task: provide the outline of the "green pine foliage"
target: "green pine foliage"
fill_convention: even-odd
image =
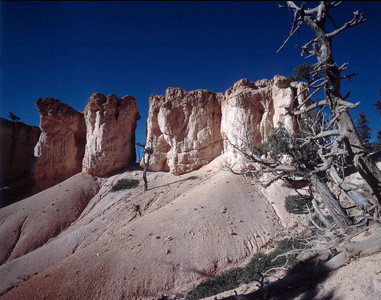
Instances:
[[[113,191],[117,191],[125,189],[130,189],[135,187],[138,186],[139,182],[139,180],[131,179],[121,179],[117,181],[117,182],[112,188]]]
[[[295,167],[301,171],[306,169],[311,170],[321,161],[318,155],[318,145],[311,143],[302,147],[301,146],[304,141],[304,138],[308,136],[310,131],[309,127],[316,113],[311,112],[299,120],[299,128],[297,133],[293,136],[282,124],[278,124],[278,127],[274,128],[273,134],[268,137],[267,141],[260,146],[255,148],[255,151],[260,155],[265,155],[269,153],[277,160],[280,160],[284,155],[288,155],[293,158]]]
[[[381,116],[381,99],[377,101],[372,105],[374,105],[379,115]],[[381,88],[379,91],[379,95],[381,98]]]
[[[18,121],[21,119],[13,113],[11,112],[9,112],[9,117],[13,122]]]
[[[377,133],[377,140],[373,145],[373,151],[377,151],[381,150],[381,130],[378,130]]]
[[[371,145],[370,141],[371,135],[371,130],[369,126],[369,124],[372,122],[368,120],[368,116],[363,109],[359,114],[355,121],[356,123],[356,128],[360,136],[364,146],[366,149],[371,150]]]
[[[299,195],[290,195],[286,197],[285,198],[285,208],[289,213],[298,214],[303,214],[308,213],[308,208],[306,207],[312,207],[312,197],[308,195],[301,195],[297,194]]]
[[[302,64],[304,65],[299,65],[295,66],[293,70],[294,74],[288,76],[288,79],[291,81],[301,81],[306,80],[309,84],[311,80],[311,72],[313,69],[313,67],[307,64]]]

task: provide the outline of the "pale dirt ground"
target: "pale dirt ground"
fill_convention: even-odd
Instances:
[[[214,276],[233,267],[244,266],[257,251],[266,249],[274,239],[282,237],[284,233],[299,234],[306,229],[307,217],[287,214],[283,206],[284,196],[295,193],[279,183],[265,190],[239,176],[234,175],[224,170],[224,160],[220,157],[201,169],[188,174],[177,176],[160,172],[148,174],[149,190],[144,193],[142,181],[136,189],[112,192],[111,188],[119,179],[128,178],[141,179],[142,171],[138,170],[127,171],[107,178],[97,179],[101,187],[96,196],[90,200],[79,217],[67,227],[59,229],[46,243],[34,250],[25,249],[25,255],[7,262],[0,267],[0,293],[7,291],[0,299],[157,299],[164,295],[179,297],[206,278]],[[381,299],[380,282],[380,255],[360,259],[331,274],[328,281],[319,285],[318,296],[333,292],[337,299]],[[77,179],[76,184],[70,179],[51,189],[48,194],[41,193],[19,203],[26,209],[37,207],[42,203],[51,203],[64,191],[83,193],[82,179]],[[7,216],[0,220],[0,228],[8,220],[16,217],[19,205],[7,208]],[[36,222],[36,232],[43,225],[54,229],[55,219],[43,218]],[[28,235],[34,230],[31,224],[25,232],[19,222],[14,222],[16,228],[20,228],[20,236]],[[255,288],[251,285],[237,289],[238,293],[249,292]],[[22,239],[15,241],[15,249],[22,253]],[[68,204],[62,200],[62,207],[77,207],[75,202]],[[141,214],[133,209],[133,205],[139,205]],[[6,230],[13,230],[10,222]],[[56,210],[61,207],[55,202]]]

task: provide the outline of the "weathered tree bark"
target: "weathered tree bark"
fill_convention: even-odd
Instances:
[[[318,216],[321,221],[323,222],[326,227],[330,227],[331,225],[331,224],[328,220],[323,214],[318,206],[318,205],[315,199],[313,199],[312,202],[313,207],[315,212]]]
[[[251,161],[257,162],[261,164],[262,168],[259,173],[264,172],[269,172],[271,175],[270,179],[264,181],[260,181],[257,176],[258,170],[249,169],[241,172],[236,172],[230,167],[230,171],[237,175],[250,174],[254,175],[257,179],[257,181],[262,187],[266,187],[270,185],[275,181],[281,179],[286,179],[292,177],[299,176],[308,180],[314,187],[317,193],[321,196],[324,206],[328,209],[336,224],[345,232],[348,226],[352,224],[351,220],[341,206],[337,198],[328,187],[316,174],[317,173],[325,170],[324,166],[314,170],[307,169],[306,167],[302,168],[301,167],[285,165],[280,161],[271,160],[260,157],[251,151],[249,147],[245,147],[250,142],[246,141],[242,141],[246,144],[244,147],[239,147],[233,143],[230,142],[231,145],[248,159]],[[317,212],[318,216],[319,212]]]
[[[332,166],[331,165],[329,172],[329,176],[336,186],[338,186],[347,198],[354,202],[357,205],[366,209],[372,206],[370,203],[363,195],[356,191],[351,190],[349,187],[342,179],[339,175],[336,169]]]

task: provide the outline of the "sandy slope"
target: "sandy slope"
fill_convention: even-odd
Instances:
[[[83,174],[77,174],[53,188],[44,191],[29,198],[6,207],[0,210],[0,263],[12,260],[38,248],[46,243],[50,238],[54,237],[69,226],[72,222],[76,220],[88,203],[97,193],[100,187],[99,183],[91,176]]]
[[[78,218],[67,228],[34,250],[0,266],[0,293],[4,293],[1,299],[156,299],[164,295],[181,295],[205,278],[248,262],[253,254],[284,230],[298,231],[306,218],[288,214],[283,207],[284,196],[294,192],[278,184],[264,191],[243,178],[223,170],[223,158],[221,157],[199,170],[180,176],[174,176],[168,173],[149,173],[149,190],[145,193],[141,183],[136,189],[114,192],[110,190],[118,179],[127,178],[141,179],[142,171],[129,171],[106,178],[97,178],[100,187],[98,194],[90,200]],[[51,197],[38,196],[24,200],[17,204],[28,210],[53,201]],[[82,174],[71,182],[67,192],[81,189],[89,179]],[[50,189],[49,195],[58,195],[63,184]],[[57,218],[46,218],[44,224],[53,228]],[[28,231],[36,240],[39,236],[31,226]],[[41,231],[41,221],[35,221],[35,228]],[[139,205],[141,214],[133,209],[133,205]],[[8,210],[18,210],[18,206],[11,206]],[[0,218],[0,231],[4,224]]]
[[[211,164],[189,174],[176,176],[166,173],[149,173],[150,191],[143,192],[142,186],[126,191],[110,192],[112,185],[120,178],[141,178],[141,171],[129,171],[104,179],[99,179],[102,187],[98,193],[88,204],[77,221],[56,237],[37,249],[25,255],[10,261],[0,267],[0,291],[3,292],[15,285],[21,284],[4,295],[3,299],[20,299],[28,295],[43,296],[52,299],[78,298],[117,299],[131,299],[183,292],[207,276],[212,276],[224,269],[241,264],[248,260],[250,255],[265,245],[283,229],[281,222],[270,203],[260,191],[254,189],[251,183],[222,169],[222,159],[218,159]],[[133,204],[140,206],[142,215],[133,210]],[[34,199],[33,206],[44,200]],[[25,205],[30,198],[19,203]]]

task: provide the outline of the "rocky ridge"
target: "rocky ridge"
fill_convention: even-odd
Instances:
[[[243,78],[223,94],[205,90],[186,91],[180,88],[168,88],[164,96],[152,95],[149,100],[150,107],[146,130],[146,144],[154,149],[150,164],[151,171],[169,171],[177,176],[197,169],[224,153],[228,163],[234,165],[243,160],[242,156],[231,144],[241,147],[245,143],[251,148],[261,143],[271,134],[272,128],[280,122],[292,132],[296,130],[296,118],[286,115],[287,110],[293,108],[297,94],[297,102],[301,103],[308,95],[305,84],[288,81],[286,77],[277,75],[271,80],[265,79],[253,82]],[[35,148],[35,155],[38,159],[35,165],[35,179],[40,190],[54,185],[79,172],[83,172],[98,176],[103,176],[126,167],[136,160],[135,147],[135,136],[136,122],[140,118],[136,101],[131,95],[119,99],[113,93],[107,97],[100,93],[93,93],[83,113],[77,111],[56,99],[49,98],[39,99],[36,104],[41,115],[40,127],[42,132]]]
[[[305,83],[289,82],[285,76],[276,75],[272,80],[261,80],[253,82],[243,78],[223,94],[204,90],[197,90],[189,92],[179,88],[168,88],[166,94],[161,96],[152,95],[149,100],[150,106],[146,132],[146,141],[154,150],[149,168],[153,171],[169,171],[177,175],[187,173],[204,165],[223,153],[230,164],[235,164],[242,160],[242,156],[231,144],[240,147],[246,146],[251,148],[262,143],[271,133],[273,128],[280,122],[291,132],[295,132],[297,128],[296,118],[286,114],[287,110],[293,109],[295,104],[301,103],[309,95]]]

